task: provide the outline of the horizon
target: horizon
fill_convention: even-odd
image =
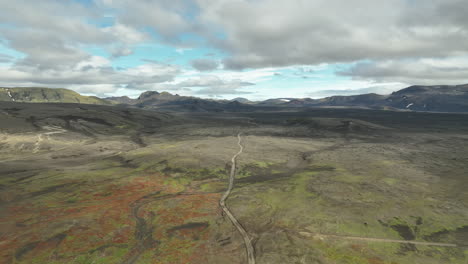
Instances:
[[[450,85],[468,83],[468,47],[462,43],[468,43],[468,20],[463,17],[466,4],[458,0],[447,1],[391,0],[379,5],[370,0],[360,0],[353,3],[342,3],[338,1],[230,0],[125,1],[121,0],[72,0],[68,1],[46,0],[40,2],[0,0],[0,86],[15,87],[35,86],[70,89],[83,94],[101,97],[122,96],[136,97],[143,91],[165,91],[175,94],[215,99],[230,99],[241,97],[256,101],[271,98],[322,98],[335,95],[354,95],[368,93],[386,94],[414,85]]]
[[[94,96],[103,99],[115,97],[127,97],[131,99],[136,99],[142,94],[148,92],[156,92],[160,94],[163,93],[168,93],[172,95],[192,97],[211,100],[224,100],[233,101],[236,99],[246,99],[252,102],[258,102],[271,99],[312,99],[316,100],[318,99],[322,99],[335,96],[349,96],[371,94],[375,94],[384,96],[389,95],[394,92],[401,90],[399,89],[392,92],[384,94],[385,93],[372,93],[374,92],[366,93],[354,93],[353,94],[354,90],[343,90],[344,94],[337,94],[320,97],[270,97],[263,99],[255,100],[251,100],[245,97],[241,96],[230,98],[220,98],[206,97],[194,95],[183,95],[175,93],[171,93],[170,91],[160,91],[152,90],[142,91],[138,94],[133,96],[124,95],[110,96],[102,96],[91,94],[76,92],[81,95],[86,96]],[[22,87],[0,87],[0,89],[13,89],[17,88],[30,89],[65,89],[75,91],[69,88],[59,87],[52,88],[50,87],[30,87],[24,86]],[[412,85],[401,89],[404,89],[415,86],[420,86],[418,85]],[[434,86],[445,86],[443,85],[431,85]],[[464,83],[459,85],[465,85]],[[352,94],[345,94],[350,93]]]
[[[311,97],[269,97],[262,99],[255,100],[251,100],[247,98],[242,96],[238,96],[230,98],[220,98],[206,97],[194,95],[184,95],[176,93],[169,91],[163,91],[151,90],[141,91],[139,94],[131,96],[126,95],[106,96],[102,96],[86,93],[78,93],[85,96],[95,96],[99,98],[104,99],[114,97],[127,97],[131,99],[136,99],[142,94],[146,92],[155,92],[162,93],[166,92],[173,95],[194,97],[198,98],[216,100],[230,100],[232,101],[236,99],[246,99],[252,102],[258,102],[270,99],[312,99],[316,100],[336,96],[349,96],[371,94],[375,94],[385,96],[391,95],[392,93],[408,88],[418,86],[432,87],[453,86],[464,86],[468,84],[444,85],[446,84],[432,85],[416,85],[407,86],[387,93],[378,92],[356,93],[356,90],[348,90],[336,91],[336,94],[329,95],[325,96]],[[66,89],[74,91],[74,90],[68,88],[60,87],[53,88],[49,87],[29,87],[26,86],[22,87],[0,87],[0,88],[5,89],[23,88],[42,89]],[[358,90],[362,92],[362,89]]]

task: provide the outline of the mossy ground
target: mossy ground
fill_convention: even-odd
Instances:
[[[457,201],[448,199],[444,192],[451,183],[431,180],[433,176],[416,169],[409,163],[403,160],[385,160],[378,156],[368,159],[365,164],[360,164],[348,158],[339,162],[331,162],[321,163],[322,157],[316,155],[307,166],[296,170],[287,168],[285,164],[270,163],[259,170],[254,163],[245,165],[245,174],[253,178],[257,174],[271,174],[270,178],[247,185],[243,185],[235,191],[229,203],[243,218],[248,230],[257,235],[267,232],[283,230],[294,233],[302,230],[315,234],[334,235],[333,239],[311,239],[309,246],[318,250],[317,255],[321,256],[323,263],[444,263],[466,263],[468,256],[462,246],[457,248],[414,245],[409,246],[403,243],[388,243],[384,242],[348,240],[344,237],[380,238],[396,240],[435,241],[427,239],[432,235],[443,231],[455,234],[457,229],[467,225],[467,213],[447,205],[462,204]],[[439,236],[437,242],[448,243],[467,243],[448,237]],[[346,150],[342,150],[334,159],[345,155]],[[284,240],[282,246],[287,247],[292,241]],[[322,153],[324,157],[329,157],[331,153]],[[300,248],[301,252],[306,252],[307,248]]]
[[[216,263],[244,263],[245,255],[242,239],[218,206],[219,198],[226,189],[231,157],[238,151],[236,134],[242,129],[244,152],[238,159],[239,164],[234,190],[226,203],[255,241],[256,257],[258,264],[309,263],[331,264],[344,263],[395,264],[418,263],[433,264],[448,263],[465,264],[467,259],[467,191],[468,137],[457,128],[448,127],[448,132],[440,129],[451,122],[461,124],[467,121],[455,115],[442,120],[432,128],[425,122],[432,116],[423,116],[424,130],[418,128],[417,119],[394,118],[406,113],[351,111],[341,112],[346,118],[333,116],[336,110],[320,110],[323,118],[308,117],[316,113],[301,113],[313,122],[288,123],[287,119],[296,118],[300,113],[255,113],[249,118],[259,124],[245,123],[241,113],[236,120],[216,118],[210,121],[205,115],[195,121],[166,126],[160,122],[164,116],[132,109],[119,110],[87,106],[83,109],[67,108],[67,118],[83,115],[88,119],[73,131],[43,139],[38,152],[32,153],[39,133],[33,125],[61,124],[55,116],[60,106],[49,106],[35,124],[28,118],[39,111],[28,105],[29,110],[4,108],[10,115],[0,117],[3,121],[24,117],[20,127],[0,136],[0,238],[0,263]],[[462,245],[454,248],[352,240],[345,237],[359,237],[449,243]],[[339,125],[351,115],[367,121],[358,123],[362,132],[344,131]],[[107,125],[90,117],[106,115]],[[378,126],[365,122],[377,122]]]

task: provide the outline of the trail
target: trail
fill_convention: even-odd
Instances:
[[[243,147],[241,143],[241,133],[237,135],[238,139],[238,143],[240,150],[232,157],[231,162],[232,162],[229,180],[228,188],[224,194],[221,198],[219,203],[222,209],[236,228],[243,238],[247,254],[248,264],[255,264],[255,255],[254,248],[248,234],[236,218],[225,204],[226,199],[228,198],[233,188],[234,180],[236,173],[236,160],[239,155],[243,153]]]
[[[64,133],[68,131],[60,127],[54,126],[46,126],[42,128],[49,130],[53,130],[52,131],[39,134],[36,143],[33,145],[35,146],[32,152],[35,153],[37,153],[40,149],[41,142],[43,141],[43,135],[46,135],[48,140],[50,140],[50,135],[62,133]]]
[[[457,247],[457,245],[456,244],[446,243],[424,242],[408,240],[399,240],[391,239],[375,238],[361,237],[345,236],[333,235],[319,234],[315,234],[307,232],[299,232],[300,235],[307,237],[315,237],[320,239],[327,238],[337,238],[353,240],[367,241],[374,242],[396,243],[410,244],[419,245],[433,246],[448,247]]]

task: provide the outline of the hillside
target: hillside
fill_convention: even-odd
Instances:
[[[70,103],[91,104],[95,104],[110,105],[110,102],[100,98],[92,96],[83,96],[78,93],[71,90],[60,88],[50,88],[22,87],[20,88],[0,88],[0,101],[26,102],[33,103]]]
[[[262,101],[250,101],[244,98],[238,98],[231,100],[222,100],[208,99],[189,96],[183,96],[166,92],[149,91],[143,92],[138,98],[133,99],[126,96],[102,98],[90,96],[83,96],[76,92],[65,89],[37,88],[0,88],[0,101],[29,102],[41,103],[51,102],[111,105],[121,105],[151,110],[158,110],[176,112],[239,112],[263,110],[274,110],[280,108],[330,108],[358,108],[415,111],[446,112],[468,112],[468,85],[458,85],[456,86],[412,86],[395,92],[389,95],[366,94],[347,96],[333,96],[319,99],[303,98],[275,98]]]
[[[450,86],[412,86],[393,93],[386,98],[386,104],[395,108],[422,111],[451,112],[468,112],[468,84],[464,85]]]
[[[468,112],[468,85],[457,85],[455,86],[412,86],[395,92],[389,95],[366,94],[347,96],[333,96],[320,99],[300,98],[302,99],[286,98],[270,99],[257,103],[257,105],[268,106],[291,107],[355,107],[377,109],[385,109],[423,111],[442,112]]]
[[[240,110],[247,111],[252,109],[252,106],[241,103],[237,101],[214,100],[188,96],[181,96],[176,94],[174,95],[168,92],[146,91],[141,94],[138,98],[132,99],[125,96],[121,97],[110,97],[105,99],[114,103],[129,105],[145,109],[153,109],[177,112],[216,112],[231,111],[235,112]]]

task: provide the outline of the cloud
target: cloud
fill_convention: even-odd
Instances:
[[[117,24],[109,27],[103,28],[102,31],[106,33],[110,34],[115,38],[115,42],[110,49],[111,55],[115,58],[132,55],[134,53],[130,46],[137,44],[150,40],[150,37],[145,33],[140,32],[134,28],[118,23]]]
[[[111,95],[122,88],[113,84],[84,84],[82,85],[75,85],[73,86],[73,90],[80,93],[94,95],[104,97],[108,97],[106,96]]]
[[[15,85],[44,85],[70,87],[89,92],[96,88],[96,93],[106,93],[124,87],[136,90],[165,88],[207,95],[245,93],[248,84],[261,83],[281,75],[283,79],[309,78],[303,82],[309,82],[319,73],[310,71],[314,65],[348,64],[352,66],[336,74],[372,83],[437,84],[468,83],[468,64],[465,56],[468,52],[468,7],[465,0],[390,0],[386,1],[364,0],[347,1],[337,0],[168,0],[95,0],[85,4],[80,1],[45,0],[33,2],[26,0],[0,0],[0,41],[2,45],[19,53],[19,56],[0,55],[0,63],[7,64],[0,67],[0,83]],[[135,58],[135,47],[141,44],[156,47],[169,44],[182,57],[214,51],[190,62],[197,71],[146,59],[137,58],[143,65],[130,67],[120,64],[113,67],[116,58],[129,55],[129,61]],[[216,78],[199,73],[221,68]],[[333,93],[334,87],[324,87],[324,93]],[[297,67],[298,71],[280,71],[292,67]],[[102,51],[110,56],[103,59]]]
[[[468,52],[468,32],[466,15],[466,1],[448,0],[425,1],[421,0],[391,0],[387,1],[361,0],[351,1],[331,0],[270,0],[256,1],[240,0],[236,1],[224,0],[198,0],[201,10],[200,19],[204,25],[215,25],[224,31],[223,38],[216,37],[216,33],[211,35],[211,41],[220,48],[233,55],[226,58],[224,63],[227,68],[236,70],[240,69],[295,65],[312,65],[322,63],[334,63],[353,62],[368,59],[374,60],[446,56]]]
[[[110,67],[110,61],[102,57],[96,56],[92,56],[78,63],[72,68],[57,69],[53,68],[45,70],[29,66],[17,67],[0,66],[0,86],[36,86],[59,87],[64,87],[88,93],[101,94],[110,93],[124,87],[139,90],[146,86],[161,83],[173,81],[176,76],[181,72],[177,66],[165,64],[148,63],[136,67],[120,70],[116,70]]]
[[[409,86],[404,84],[398,83],[390,83],[386,84],[373,86],[363,88],[349,89],[332,89],[320,90],[308,93],[307,95],[316,98],[320,98],[339,95],[346,96],[373,93],[382,95],[386,95],[403,88]]]
[[[176,48],[175,50],[178,54],[183,55],[184,55],[185,52],[188,51],[192,50],[192,48]]]
[[[133,53],[132,49],[131,49],[127,47],[116,47],[118,48],[114,48],[111,52],[113,58],[116,58],[126,56],[132,55]]]
[[[5,30],[4,35],[9,41],[9,46],[17,51],[25,54],[25,57],[16,61],[15,65],[19,67],[35,67],[39,69],[48,69],[71,68],[75,66],[76,64],[89,58],[90,55],[74,45],[70,44],[59,35],[40,32],[29,29],[24,29],[20,30]]]
[[[112,40],[109,35],[103,34],[102,30],[91,24],[86,22],[86,18],[90,20],[97,17],[97,13],[91,9],[72,1],[43,0],[38,4],[33,4],[27,0],[18,0],[12,1],[4,0],[0,0],[0,24],[2,25],[0,33],[7,29],[12,29],[20,34],[23,29],[27,29],[31,32],[35,31],[44,34],[51,35],[58,34],[56,38],[60,37],[71,42],[88,43],[107,43]]]
[[[136,28],[151,28],[166,41],[174,43],[182,41],[179,38],[179,34],[192,31],[192,24],[186,20],[186,15],[193,4],[185,0],[162,0],[158,1],[138,0],[134,1],[118,0],[114,0],[110,1],[106,0],[99,0],[101,6],[125,11],[118,14],[117,18],[120,23]]]
[[[4,63],[11,62],[14,58],[12,56],[0,53],[0,63]]]
[[[148,35],[139,31],[132,27],[123,24],[117,23],[118,24],[108,27],[102,29],[103,32],[108,33],[112,35],[118,40],[126,44],[133,44],[142,42],[149,39]]]
[[[195,59],[190,62],[191,66],[196,69],[200,71],[211,71],[217,69],[219,65],[219,62],[215,60],[207,59]]]
[[[457,84],[468,83],[468,58],[466,57],[431,58],[400,60],[389,60],[359,63],[347,70],[338,71],[339,75],[350,76],[356,79],[363,79],[384,82],[388,81],[405,83],[410,84],[433,85],[440,84]]]
[[[223,85],[225,82],[220,78],[216,76],[210,75],[205,75],[197,78],[191,78],[183,81],[178,84],[178,86],[183,87],[199,87],[216,86]]]
[[[16,61],[17,66],[32,66],[44,69],[69,67],[73,68],[76,64],[92,56],[84,50],[86,46],[99,46],[109,50],[114,57],[131,55],[131,46],[149,40],[147,34],[127,25],[116,23],[111,26],[101,27],[91,22],[98,19],[96,11],[74,2],[67,1],[45,0],[35,5],[26,0],[10,1],[0,0],[0,38],[5,39],[5,45],[25,55],[23,59]]]
[[[254,85],[253,83],[242,82],[238,81],[230,81],[232,82],[227,82],[222,84],[203,88],[195,92],[195,94],[202,95],[207,95],[213,97],[224,95],[232,95],[249,94],[254,93],[250,91],[240,90],[242,87]]]
[[[246,94],[252,93],[253,92],[241,90],[241,88],[255,85],[254,83],[246,82],[242,81],[238,79],[230,80],[223,80],[216,76],[208,75],[206,76],[202,76],[198,78],[194,78],[186,80],[177,84],[176,86],[181,87],[202,87],[202,89],[195,90],[195,94],[201,95],[216,96],[223,95]]]
[[[182,80],[178,82],[149,85],[145,85],[145,90],[171,91],[174,92],[184,92],[185,94],[200,95],[211,96],[209,97],[225,95],[248,94],[253,92],[242,90],[242,88],[255,85],[254,83],[242,81],[238,79],[234,79],[224,80],[217,76],[211,75],[204,75],[194,78],[189,78]]]

